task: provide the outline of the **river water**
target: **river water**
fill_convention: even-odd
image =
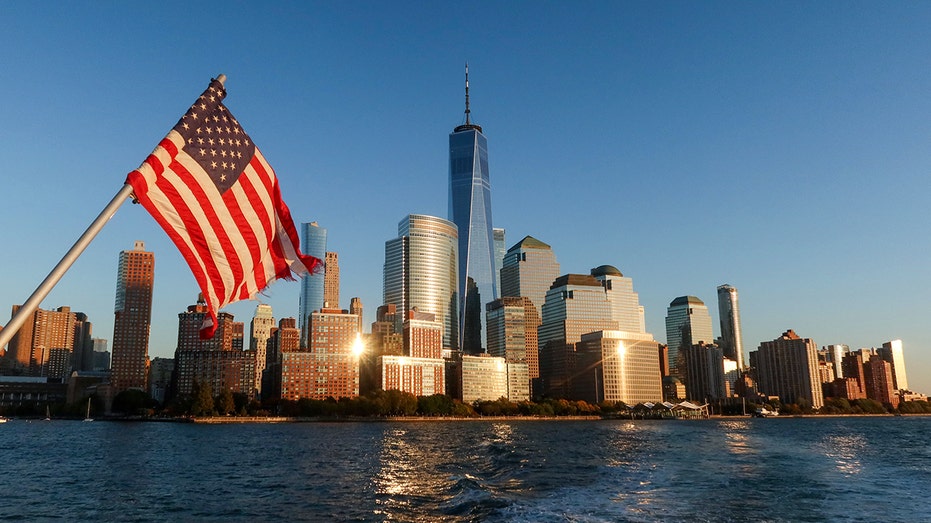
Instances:
[[[43,521],[465,521],[568,522],[639,521],[931,521],[931,417],[846,417],[842,418],[735,419],[656,421],[465,421],[251,424],[202,425],[198,424],[13,420],[0,426],[0,520]]]

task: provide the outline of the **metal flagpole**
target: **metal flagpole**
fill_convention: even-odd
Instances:
[[[124,202],[133,192],[132,186],[126,183],[87,229],[17,312],[0,332],[0,348],[4,347],[21,327],[25,321],[38,307],[43,300],[83,252],[89,244]]]

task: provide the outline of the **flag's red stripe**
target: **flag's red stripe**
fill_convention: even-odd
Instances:
[[[259,239],[255,237],[255,245],[250,247],[256,254],[257,262],[254,267],[252,277],[258,289],[262,289],[267,284],[268,280],[272,275],[266,274],[265,257],[260,254],[268,251],[268,247],[273,241],[273,236],[271,235],[270,226],[264,218],[257,225],[261,227],[265,235],[265,245],[259,245]],[[270,202],[265,202],[256,191],[251,176],[242,176],[239,182],[245,196],[248,200],[258,216],[262,217],[267,216],[268,212],[266,205],[270,206]]]
[[[270,198],[269,205],[274,216],[274,222],[267,224],[266,232],[268,233],[270,254],[272,254],[274,263],[274,273],[276,278],[292,279],[289,267],[280,244],[281,239],[278,233],[278,223],[280,220],[280,215],[277,204],[280,197],[275,190],[278,186],[273,173],[268,173],[261,162],[254,156],[250,163],[257,173],[261,174],[260,180],[263,182],[263,189]]]
[[[212,260],[217,267],[231,276],[233,282],[241,281],[244,273],[236,248],[223,224],[226,215],[222,217],[217,213],[222,210],[215,208],[207,195],[206,190],[215,190],[212,180],[204,179],[191,173],[180,163],[175,161],[168,167],[179,177],[184,186],[179,188],[188,191],[196,200],[219,244],[220,252],[208,244],[206,240],[206,234],[199,235],[208,258]],[[220,308],[232,302],[234,287],[228,287],[224,282],[217,291],[220,301]],[[227,208],[236,227],[232,234],[242,230],[243,218],[236,202],[232,202],[232,207]],[[185,222],[190,227],[203,227],[196,220],[192,213],[185,216]],[[193,221],[187,223],[188,216]]]
[[[213,293],[207,291],[205,283],[201,285],[206,299],[221,308],[224,303],[224,298],[227,292],[222,273],[222,265],[212,251],[206,239],[206,235],[196,216],[183,199],[181,190],[194,196],[209,221],[210,212],[212,208],[209,204],[205,206],[205,199],[197,181],[178,187],[165,177],[160,177],[156,185],[170,202],[173,208],[164,211],[172,212],[178,216],[189,239],[194,252],[195,261],[199,259],[205,266],[206,274],[213,286]],[[169,169],[183,180],[193,178],[180,163],[174,161],[169,165]],[[182,236],[172,236],[177,245],[179,240],[183,242]],[[218,237],[222,231],[216,229],[214,223],[210,223]],[[193,260],[188,259],[189,264]]]

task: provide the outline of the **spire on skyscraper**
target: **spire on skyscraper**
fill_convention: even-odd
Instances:
[[[454,129],[454,132],[459,132],[472,129],[475,129],[482,133],[481,126],[471,123],[470,118],[470,103],[469,92],[468,69],[468,64],[466,61],[465,68],[465,124],[458,126]]]

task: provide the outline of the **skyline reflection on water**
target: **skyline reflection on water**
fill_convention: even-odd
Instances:
[[[166,423],[9,422],[0,426],[7,495],[0,497],[0,520],[207,521],[629,521],[916,521],[928,518],[923,499],[931,483],[931,450],[926,442],[931,417],[871,418],[723,419],[700,421],[457,421],[224,425],[214,426]]]

